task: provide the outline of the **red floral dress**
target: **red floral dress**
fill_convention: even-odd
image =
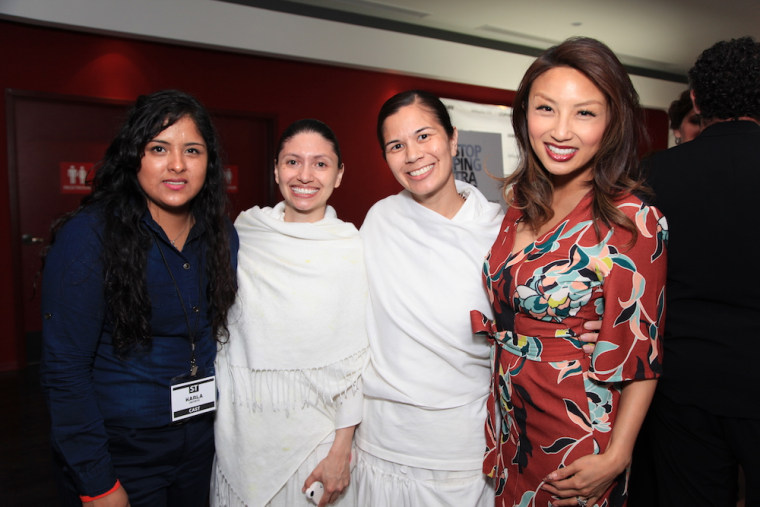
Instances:
[[[495,479],[497,506],[548,506],[552,496],[541,488],[545,475],[583,456],[604,451],[609,441],[623,381],[656,378],[661,371],[661,342],[658,329],[663,325],[665,295],[667,223],[659,211],[630,195],[618,202],[618,208],[634,221],[639,233],[636,242],[631,245],[631,234],[621,228],[599,226],[601,235],[597,237],[591,216],[591,193],[557,226],[520,251],[512,254],[516,227],[523,215],[518,209],[510,208],[484,266],[484,280],[494,311],[494,321],[486,321],[480,312],[472,312],[473,331],[488,333],[493,341],[492,356],[494,372],[486,431],[487,446],[483,471]],[[583,333],[582,323],[602,317],[602,327],[593,355],[584,354],[578,335]],[[601,506],[625,505],[627,493],[627,470],[617,479],[597,504]]]

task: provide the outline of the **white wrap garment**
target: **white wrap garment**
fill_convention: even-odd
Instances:
[[[457,181],[457,190],[467,198],[458,213],[451,220],[417,203],[407,190],[382,200],[370,209],[361,229],[370,284],[370,307],[367,318],[372,361],[364,376],[365,410],[363,422],[357,430],[357,444],[361,449],[388,461],[424,468],[451,470],[476,469],[481,465],[484,447],[485,404],[490,386],[489,347],[484,337],[473,335],[469,315],[471,308],[490,308],[482,280],[483,261],[497,234],[503,215],[500,205],[490,202],[473,186]]]
[[[212,483],[212,505],[265,505],[278,491],[319,444],[332,436],[336,429],[357,424],[361,419],[361,374],[368,361],[366,326],[367,287],[362,245],[356,227],[338,219],[333,208],[328,206],[324,220],[314,223],[283,222],[284,203],[273,208],[253,208],[240,214],[235,224],[240,240],[238,272],[238,295],[229,317],[230,339],[220,349],[216,363],[219,398],[215,429],[217,455]]]

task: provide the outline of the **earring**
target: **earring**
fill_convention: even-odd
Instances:
[[[675,137],[675,144],[677,145],[681,144],[682,139],[680,138],[682,137]]]

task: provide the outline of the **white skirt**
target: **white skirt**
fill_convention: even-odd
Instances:
[[[480,470],[453,471],[416,468],[387,461],[356,448],[356,467],[352,475],[358,498],[358,506],[367,507],[493,507],[495,501],[492,484]]]
[[[334,441],[330,441],[319,445],[306,459],[296,471],[268,503],[264,507],[315,507],[301,490],[307,478],[316,467],[327,455]],[[252,505],[248,506],[240,498],[236,497],[234,492],[220,475],[215,462],[211,480],[211,507],[262,507]],[[357,507],[356,486],[354,485],[353,470],[355,461],[356,451],[352,448],[354,459],[351,464],[352,472],[351,482],[336,502],[330,505],[338,507]]]
[[[316,467],[327,455],[333,443],[334,442],[330,441],[319,445],[307,458],[298,469],[296,472],[267,504],[267,507],[312,507],[316,506],[302,493],[302,488],[307,478]],[[357,507],[356,487],[354,484],[353,471],[352,473],[351,482],[341,495],[338,500],[330,505],[337,507]],[[352,456],[356,456],[354,448]]]

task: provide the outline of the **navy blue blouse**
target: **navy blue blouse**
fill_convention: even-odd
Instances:
[[[68,221],[58,233],[45,261],[42,296],[43,344],[41,363],[42,385],[47,397],[52,423],[51,438],[54,449],[69,467],[81,494],[93,496],[109,490],[117,479],[110,460],[105,427],[146,428],[166,426],[171,423],[170,379],[189,372],[191,355],[188,324],[195,332],[197,366],[212,371],[216,352],[206,295],[207,279],[202,240],[203,230],[199,224],[192,228],[181,252],[173,247],[163,231],[146,211],[141,224],[155,236],[147,257],[147,286],[152,308],[151,320],[152,344],[148,350],[130,353],[125,359],[116,355],[112,342],[112,328],[105,315],[102,250],[104,220],[98,212],[84,210]],[[237,264],[238,236],[229,224],[233,269]]]

